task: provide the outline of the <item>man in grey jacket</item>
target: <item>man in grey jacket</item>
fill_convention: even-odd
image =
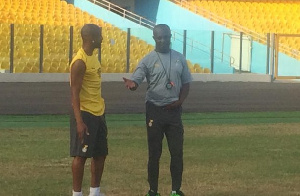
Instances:
[[[165,24],[159,24],[154,27],[153,32],[153,37],[156,43],[155,50],[146,55],[139,63],[136,69],[130,79],[123,78],[126,88],[132,90],[136,90],[146,77],[148,85],[146,96],[146,119],[149,159],[148,160],[148,180],[150,188],[146,196],[159,196],[158,189],[159,165],[159,161],[162,151],[162,143],[164,136],[166,136],[171,157],[171,161],[170,168],[172,180],[172,187],[171,196],[184,196],[183,192],[180,190],[182,181],[183,165],[183,137],[184,131],[181,118],[182,110],[181,106],[187,96],[188,96],[190,83],[192,80],[185,57],[177,51],[170,49],[171,39],[171,32],[169,26]]]

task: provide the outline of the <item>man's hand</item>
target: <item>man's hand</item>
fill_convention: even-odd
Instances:
[[[170,104],[165,106],[164,109],[169,110],[170,110],[180,107],[182,104],[183,103],[179,100],[176,101]]]
[[[166,111],[167,110],[170,110],[180,107],[183,103],[189,92],[190,84],[188,83],[184,83],[186,84],[183,84],[180,90],[179,100],[176,101],[170,104],[165,106]]]
[[[77,131],[79,138],[79,139],[81,143],[82,145],[84,141],[84,135],[86,135],[84,134],[89,135],[88,128],[85,123],[81,122],[77,123]]]
[[[125,85],[126,88],[132,90],[132,91],[136,90],[138,86],[137,85],[134,81],[131,80],[124,77],[123,78]]]

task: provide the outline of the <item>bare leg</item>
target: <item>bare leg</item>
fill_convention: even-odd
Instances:
[[[74,157],[72,164],[73,182],[73,190],[76,192],[80,192],[81,190],[83,178],[84,170],[84,166],[87,158],[81,157]]]
[[[103,157],[93,157],[91,160],[91,187],[99,187],[102,176],[103,173],[105,160],[106,156],[101,156]]]

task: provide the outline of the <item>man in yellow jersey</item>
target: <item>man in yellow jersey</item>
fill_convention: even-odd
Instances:
[[[108,153],[107,140],[107,128],[104,113],[105,107],[104,100],[101,95],[101,66],[94,52],[95,49],[100,48],[102,40],[101,29],[99,26],[92,24],[85,24],[81,30],[81,34],[83,42],[82,47],[73,59],[70,65],[70,78],[71,96],[73,111],[73,115],[71,115],[70,130],[70,155],[74,158],[72,163],[73,183],[73,196],[82,196],[82,185],[84,170],[84,166],[87,158],[91,158],[91,179],[90,192],[89,196],[103,196],[100,192],[100,183],[104,167],[105,159]]]

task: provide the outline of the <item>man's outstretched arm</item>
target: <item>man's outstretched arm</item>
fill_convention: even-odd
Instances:
[[[123,78],[125,85],[126,88],[132,90],[133,91],[137,89],[138,88],[138,84],[135,82],[131,80],[124,77]]]

